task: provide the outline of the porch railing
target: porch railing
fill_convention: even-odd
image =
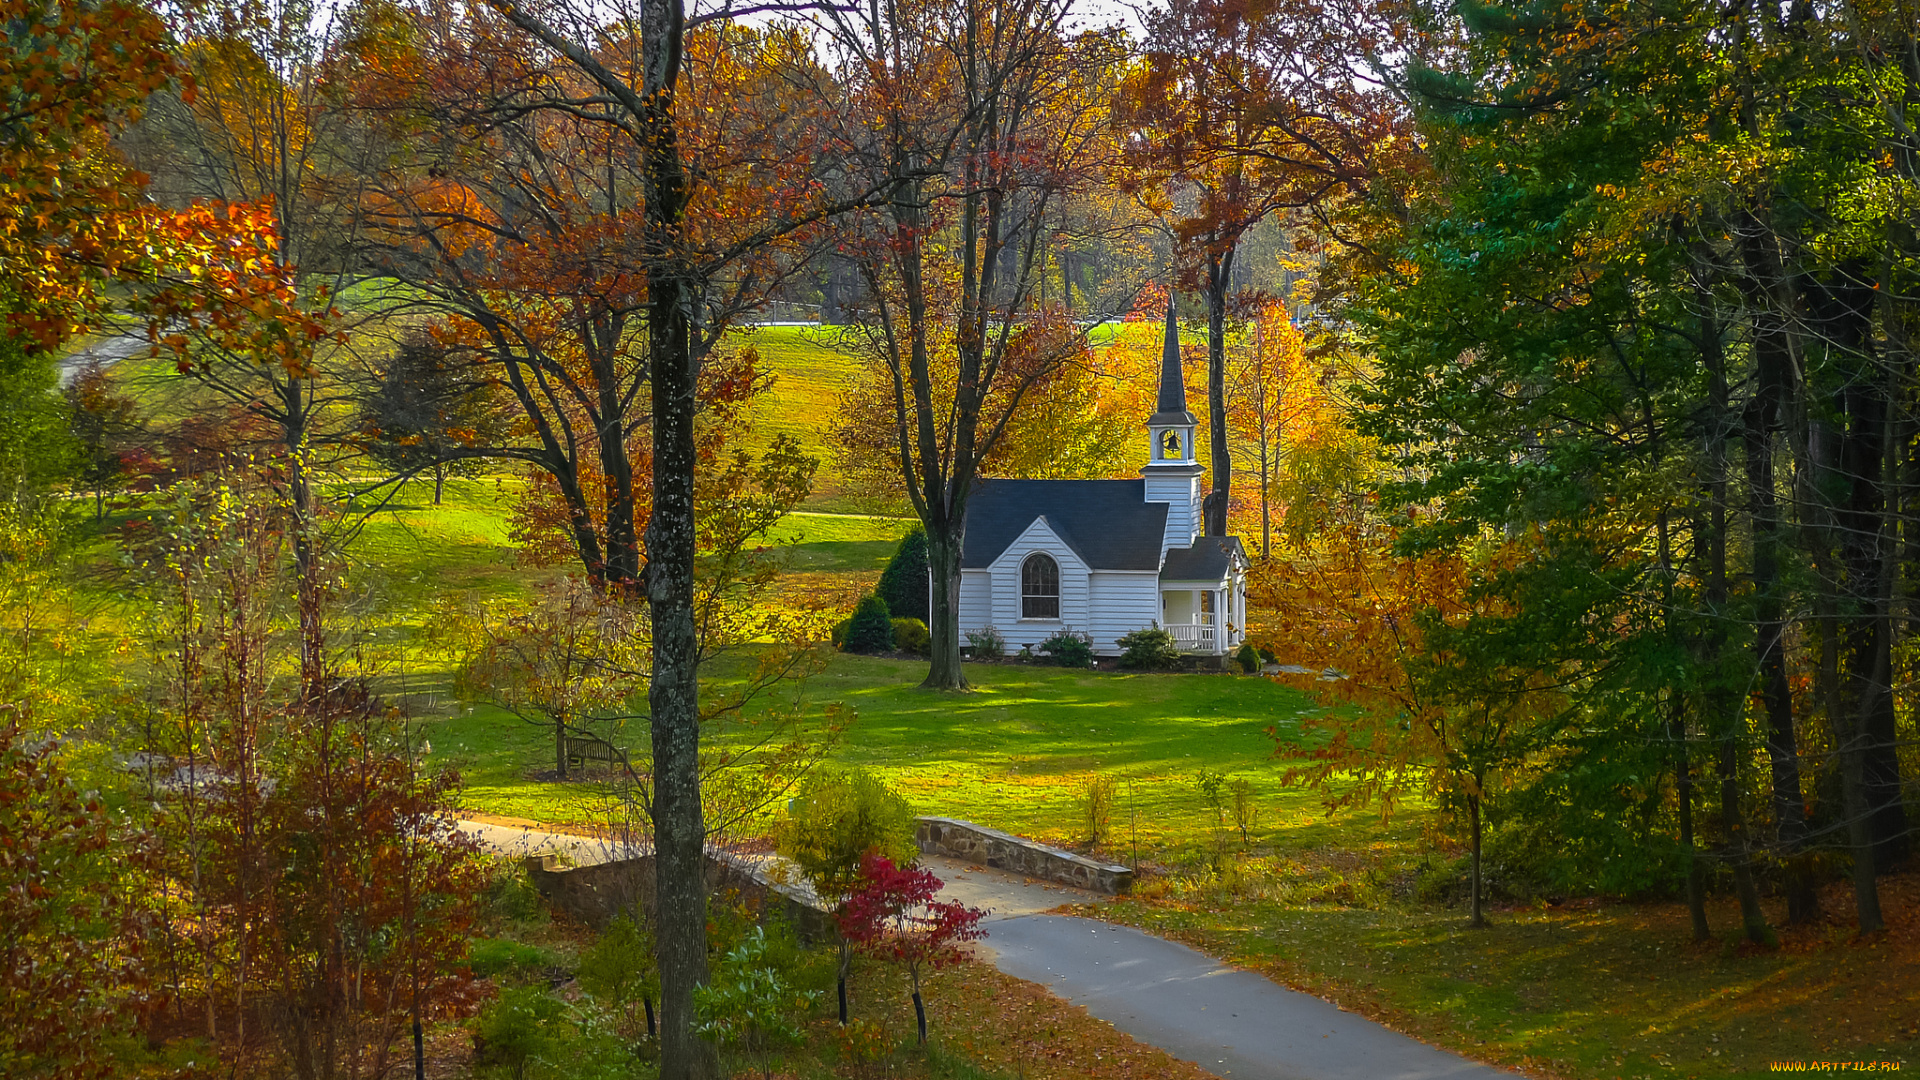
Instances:
[[[1164,627],[1173,637],[1179,648],[1184,651],[1212,651],[1216,649],[1216,627],[1209,623],[1191,623],[1187,624],[1168,624]]]

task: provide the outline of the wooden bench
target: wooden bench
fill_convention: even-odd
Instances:
[[[568,735],[565,740],[566,754],[569,766],[583,766],[590,760],[605,762],[610,765],[618,764],[627,771],[632,771],[626,752],[622,749],[599,737],[590,735]]]

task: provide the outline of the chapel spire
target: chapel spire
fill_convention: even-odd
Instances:
[[[1187,411],[1178,328],[1173,295],[1170,291],[1166,318],[1162,365],[1156,412],[1149,425],[1194,424],[1195,420]]]

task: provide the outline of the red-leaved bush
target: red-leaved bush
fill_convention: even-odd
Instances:
[[[958,945],[986,936],[980,924],[986,912],[955,902],[940,902],[932,899],[944,885],[932,871],[898,867],[886,857],[870,851],[863,859],[853,889],[839,909],[837,919],[841,933],[860,950],[905,964],[910,976],[920,1044],[926,1041],[927,1025],[920,985],[921,968],[936,969],[963,958]]]

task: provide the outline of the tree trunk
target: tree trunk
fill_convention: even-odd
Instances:
[[[554,723],[556,763],[556,774],[559,780],[564,781],[568,778],[568,759],[566,741],[567,725],[563,717],[556,717]]]
[[[444,483],[446,472],[446,466],[444,462],[436,462],[434,469],[434,488],[433,505],[438,506],[442,505]]]
[[[1235,252],[1230,248],[1223,253],[1209,256],[1205,286],[1208,321],[1208,406],[1210,491],[1203,503],[1204,531],[1207,536],[1226,536],[1232,469],[1227,437],[1225,391],[1225,313]]]
[[[1744,933],[1750,941],[1764,944],[1773,941],[1774,937],[1762,911],[1751,865],[1751,851],[1744,817],[1740,809],[1738,774],[1738,742],[1733,731],[1722,735],[1718,765],[1721,783],[1721,811],[1735,882],[1736,893],[1740,902]]]
[[[1470,875],[1471,896],[1469,925],[1477,929],[1487,926],[1483,908],[1482,845],[1482,821],[1480,796],[1469,793],[1468,800],[1471,828]]]
[[[1744,713],[1740,691],[1726,684],[1727,626],[1730,619],[1727,548],[1729,463],[1728,450],[1733,424],[1720,326],[1713,302],[1711,258],[1702,253],[1696,257],[1695,287],[1702,307],[1699,324],[1702,360],[1709,378],[1705,456],[1708,528],[1696,531],[1696,543],[1705,562],[1705,605],[1709,623],[1702,645],[1702,658],[1711,682],[1700,700],[1708,708],[1707,731],[1718,731],[1721,816],[1746,936],[1754,942],[1766,942],[1773,937],[1761,910],[1752,871],[1750,846],[1739,802],[1738,740]]]
[[[1678,806],[1679,843],[1687,858],[1686,890],[1694,942],[1711,940],[1711,933],[1704,905],[1705,893],[1704,868],[1694,840],[1693,811],[1693,786],[1690,755],[1680,699],[1676,698],[1670,703],[1669,736],[1675,749],[1676,794]]]
[[[1806,847],[1808,838],[1792,698],[1785,653],[1785,606],[1780,590],[1779,560],[1781,525],[1774,460],[1774,433],[1780,426],[1798,365],[1786,312],[1777,311],[1782,272],[1769,235],[1757,213],[1748,212],[1739,218],[1740,250],[1747,275],[1746,300],[1751,313],[1756,392],[1744,412],[1744,453],[1750,508],[1756,635],[1754,647],[1761,699],[1767,715],[1767,746],[1771,777],[1771,803],[1777,839],[1786,867],[1787,924],[1804,925],[1818,918],[1818,901]]]
[[[1825,348],[1829,377],[1837,382],[1837,405],[1841,424],[1837,478],[1845,495],[1836,513],[1844,576],[1843,597],[1849,610],[1842,633],[1845,664],[1844,690],[1854,744],[1860,757],[1862,793],[1872,829],[1874,870],[1884,873],[1905,856],[1907,824],[1901,789],[1895,714],[1891,691],[1891,645],[1892,583],[1885,483],[1893,420],[1890,394],[1875,352],[1870,324],[1877,288],[1858,264],[1841,266],[1834,282],[1810,287],[1811,304]]]
[[[837,973],[837,991],[839,1022],[843,1027],[849,1022],[847,983],[850,966],[850,948],[846,939],[843,935],[839,941],[839,951]]]
[[[680,256],[682,220],[688,200],[687,179],[679,154],[673,99],[682,59],[685,15],[682,0],[644,0],[642,15],[644,82],[641,143],[645,154],[645,216],[651,250],[662,254],[649,269],[647,304],[652,406],[653,506],[647,537],[646,583],[653,635],[653,669],[649,692],[653,762],[657,934],[656,955],[661,978],[660,1080],[706,1080],[719,1072],[714,1049],[694,1035],[694,989],[708,978],[704,873],[705,832],[699,774],[698,638],[694,617],[695,521],[694,517],[696,368],[691,339],[692,271]]]
[[[918,1044],[924,1047],[927,1041],[927,1024],[923,998],[921,992],[917,966],[911,969],[912,987],[911,997],[914,1005],[917,1026]]]
[[[936,531],[930,523],[927,528],[927,550],[930,574],[930,671],[921,685],[925,689],[963,690],[968,688],[960,653],[959,612],[961,535],[959,528],[951,526]]]

